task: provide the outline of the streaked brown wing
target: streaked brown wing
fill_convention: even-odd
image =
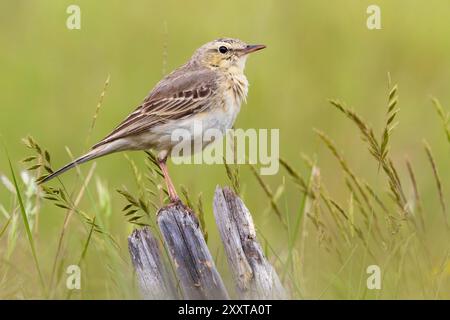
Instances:
[[[204,69],[188,72],[184,72],[180,69],[169,75],[158,84],[138,108],[132,113],[106,137],[94,146],[93,148],[127,136],[134,135],[150,129],[155,126],[165,123],[170,120],[174,120],[187,118],[197,113],[205,111],[211,106],[210,99],[212,95],[216,93],[216,75],[213,71]]]

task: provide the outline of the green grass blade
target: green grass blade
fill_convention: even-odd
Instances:
[[[26,231],[36,268],[39,275],[40,282],[43,290],[45,291],[45,285],[42,273],[40,268],[39,263],[36,252],[35,245],[32,233],[29,224],[27,216],[26,211],[20,191],[14,170],[9,156],[5,149],[7,157],[11,173],[19,204],[21,213]]]
[[[88,236],[83,248],[78,264],[78,266],[81,266],[81,264],[83,261],[87,252],[95,227],[95,218],[94,216],[92,223]],[[70,290],[67,295],[66,298],[68,300],[70,299],[72,294],[73,290]]]
[[[80,266],[83,261],[87,252],[88,247],[92,237],[95,226],[95,223],[96,217],[94,217],[92,223],[92,225],[89,232],[88,237],[84,246],[83,249],[81,256],[80,257],[79,264]]]
[[[309,191],[310,191],[313,184],[313,181],[316,168],[312,166],[310,175],[308,179],[308,183],[306,191],[303,195],[300,205],[299,209],[297,210],[298,214],[297,215],[294,223],[293,234],[289,237],[288,246],[288,257],[284,268],[282,274],[282,279],[285,279],[289,267],[292,267],[293,250],[297,241],[300,230],[301,223],[305,217],[305,209],[307,205],[309,195]]]
[[[7,229],[12,219],[12,217],[10,217],[2,228],[0,232],[0,238],[1,238]]]

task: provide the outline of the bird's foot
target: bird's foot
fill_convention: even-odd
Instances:
[[[170,203],[168,204],[177,204],[181,203],[181,201],[179,197],[177,196],[179,195],[169,195],[169,197]]]

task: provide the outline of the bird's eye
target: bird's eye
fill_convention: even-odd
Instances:
[[[224,53],[228,52],[228,48],[224,46],[220,46],[219,48],[219,52],[223,54],[226,54]]]

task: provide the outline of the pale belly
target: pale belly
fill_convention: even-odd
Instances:
[[[209,143],[204,138],[210,139],[213,134],[215,138],[219,135],[223,135],[226,131],[232,127],[240,110],[240,106],[232,101],[228,101],[226,108],[216,108],[207,112],[200,113],[192,117],[181,120],[174,120],[165,124],[152,129],[148,132],[132,138],[132,141],[127,142],[133,145],[133,149],[153,149],[158,152],[170,152],[174,146],[180,147],[184,144],[198,143],[199,141],[203,141],[202,145],[202,149],[206,147]]]

